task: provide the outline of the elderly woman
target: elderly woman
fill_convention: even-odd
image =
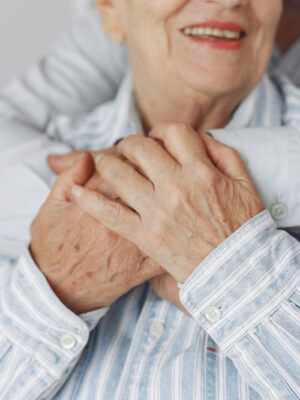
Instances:
[[[1,335],[3,376],[0,381],[2,398],[35,398],[88,399],[99,398],[144,399],[192,398],[215,399],[296,399],[299,392],[297,368],[297,319],[299,307],[299,244],[290,234],[277,230],[238,154],[201,132],[224,127],[299,125],[299,93],[282,79],[262,78],[269,60],[282,5],[280,0],[196,1],[170,0],[166,1],[126,0],[98,0],[98,6],[107,34],[114,40],[126,40],[133,73],[133,81],[129,71],[122,84],[116,101],[102,110],[110,123],[100,129],[111,130],[111,143],[135,130],[148,136],[131,136],[120,142],[116,154],[97,158],[98,175],[93,175],[93,162],[88,153],[60,177],[32,227],[31,252],[41,272],[37,271],[29,253],[24,253],[10,285],[4,292],[3,299],[11,299],[3,305],[3,320],[7,320],[6,331]],[[152,277],[156,288],[168,281],[169,292],[163,295],[176,303],[177,290],[176,281],[180,283],[180,297],[189,317],[155,294],[147,284],[129,290]],[[112,252],[103,255],[103,247],[114,247],[120,254],[132,254],[134,268],[122,269],[112,261]],[[78,204],[94,218],[88,218],[72,200],[71,189]],[[10,314],[15,316],[19,331],[6,316]],[[284,208],[277,206],[277,217],[284,218]],[[88,188],[98,188],[97,192],[77,186],[87,183]],[[117,233],[104,234],[103,225]],[[21,310],[28,324],[22,324]],[[69,308],[64,309],[56,296]],[[93,241],[86,233],[93,231]],[[37,327],[36,317],[42,322]]]

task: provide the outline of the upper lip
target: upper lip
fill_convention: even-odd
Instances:
[[[246,34],[246,29],[239,24],[235,22],[231,22],[231,21],[226,22],[214,20],[210,20],[204,22],[192,24],[184,27],[183,30],[187,28],[206,27],[208,27],[223,30],[231,30],[241,32],[245,34]]]

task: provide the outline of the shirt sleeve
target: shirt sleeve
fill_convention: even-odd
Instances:
[[[194,318],[208,333],[219,347],[234,363],[239,372],[264,399],[275,399],[294,400],[299,399],[300,391],[299,383],[300,369],[300,292],[299,288],[300,244],[296,239],[286,232],[277,228],[268,211],[265,210],[245,224],[228,238],[204,260],[181,287],[180,296],[182,303]]]
[[[88,113],[101,103],[112,99],[115,95],[126,70],[127,56],[123,45],[109,40],[102,28],[101,22],[96,9],[92,7],[83,18],[76,21],[72,29],[67,33],[50,53],[41,59],[22,76],[10,82],[0,93],[0,135],[13,135],[20,124],[40,132],[45,132],[48,122],[54,114],[78,115]]]
[[[0,395],[0,399],[20,399],[24,400],[45,399],[51,399],[66,380],[78,361],[88,341],[89,335],[89,327],[84,318],[76,315],[63,305],[53,292],[45,278],[34,263],[28,250],[26,248],[17,262],[8,261],[1,257],[0,262],[1,277],[6,275],[5,281],[1,282],[0,293]],[[106,308],[97,313],[99,318],[105,314]]]

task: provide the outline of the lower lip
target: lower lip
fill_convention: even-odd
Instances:
[[[204,39],[199,37],[193,36],[189,36],[185,35],[187,38],[201,45],[203,45],[207,46],[211,48],[223,50],[238,50],[242,48],[244,38],[242,38],[238,40],[234,40],[228,41],[229,40],[223,41],[219,40],[217,41]]]

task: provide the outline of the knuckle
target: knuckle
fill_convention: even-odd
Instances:
[[[100,159],[97,165],[97,169],[100,173],[103,178],[108,177],[114,176],[118,171],[118,169],[116,165],[116,156],[112,155],[113,154],[109,154],[104,157]]]
[[[161,138],[167,138],[171,137],[173,138],[179,135],[181,135],[191,131],[191,127],[189,124],[182,122],[173,122],[169,123],[162,123],[158,124],[154,129],[153,127],[152,133]]]
[[[186,123],[182,122],[174,122],[167,124],[167,129],[172,132],[179,132],[184,131],[190,129],[190,125]]]
[[[168,134],[174,136],[181,136],[186,133],[191,131],[191,126],[188,124],[183,122],[179,122],[177,123],[172,123],[168,124],[167,129],[166,127],[167,133]]]
[[[120,220],[121,210],[121,206],[117,203],[113,204],[105,204],[103,207],[103,216],[105,219],[105,220],[109,222],[109,224],[114,226],[118,224],[119,224]]]
[[[238,152],[238,151],[231,147],[227,146],[226,149],[226,153],[227,157],[232,158],[240,158],[240,156]]]
[[[158,138],[163,139],[166,128],[168,124],[166,123],[160,123],[154,127],[151,131],[149,135],[150,137],[153,136],[157,137]]]
[[[131,135],[126,137],[119,142],[117,146],[118,150],[122,152],[123,151],[125,151],[132,146],[133,143],[135,142],[137,135]]]
[[[154,146],[154,142],[152,139],[148,138],[141,138],[141,139],[137,141],[133,144],[132,149],[133,153],[139,154],[143,154],[143,156],[151,156]]]
[[[126,165],[124,165],[123,168],[119,168],[113,171],[111,171],[118,186],[121,187],[126,187],[128,186],[128,182],[131,182],[135,175],[135,172],[133,168]]]

